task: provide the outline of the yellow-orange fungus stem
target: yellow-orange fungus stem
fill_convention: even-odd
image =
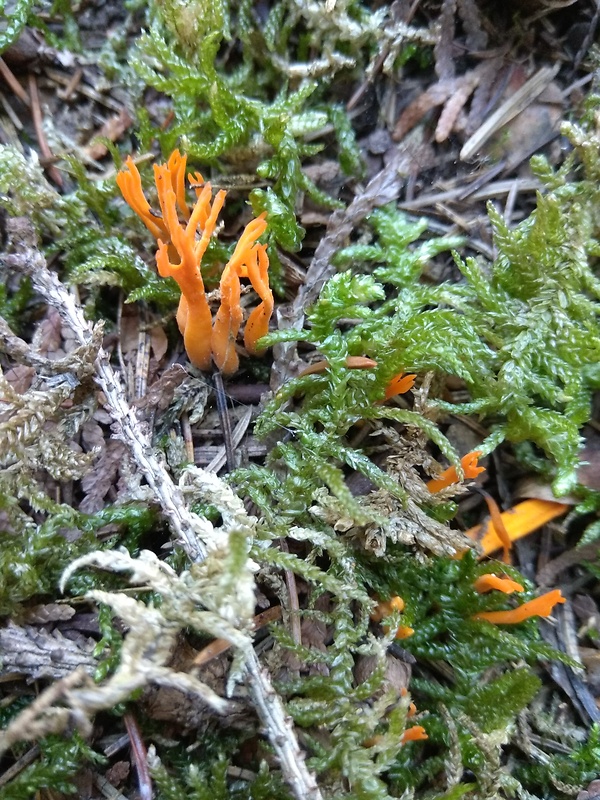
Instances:
[[[507,564],[511,563],[510,551],[512,547],[512,541],[505,527],[501,511],[496,502],[487,492],[480,490],[481,493],[487,505],[494,528],[502,545],[503,553],[503,561]]]
[[[380,601],[375,609],[371,614],[370,619],[374,622],[379,623],[383,619],[395,611],[396,612],[401,612],[405,609],[405,604],[403,600],[400,596],[395,596],[386,601]]]
[[[217,225],[218,216],[223,206],[226,192],[221,190],[213,198],[211,183],[205,183],[199,172],[188,177],[197,197],[192,209],[187,205],[185,186],[186,156],[174,150],[166,164],[153,166],[160,213],[153,212],[143,193],[140,174],[131,158],[127,159],[125,167],[117,176],[117,182],[125,199],[158,241],[157,268],[161,277],[173,277],[182,292],[177,315],[177,320],[189,358],[194,365],[202,369],[209,369],[212,359],[225,374],[232,374],[238,367],[236,340],[243,321],[240,278],[248,278],[261,302],[251,313],[245,329],[245,346],[251,353],[258,354],[257,341],[267,333],[274,305],[268,278],[269,261],[265,244],[258,244],[257,239],[267,230],[266,213],[248,223],[223,271],[220,283],[221,305],[213,323],[201,273],[201,263]]]
[[[410,702],[407,713],[407,718],[411,718],[415,716],[417,712],[416,706],[414,702]],[[406,697],[408,693],[408,689],[406,687],[402,687],[400,691],[400,695],[402,698]]]
[[[384,397],[382,403],[398,395],[405,393],[413,388],[416,376],[415,374],[405,374],[401,372],[390,380],[386,387]]]
[[[401,740],[402,744],[413,741],[425,740],[429,738],[423,726],[417,725],[404,731],[402,735]]]
[[[428,490],[432,493],[438,492],[459,481],[455,466],[451,466],[444,471],[438,478],[431,480],[427,483]],[[485,467],[478,466],[477,461],[481,455],[481,451],[474,451],[464,456],[461,460],[461,465],[466,479],[475,479],[481,472],[485,471]]]
[[[521,502],[514,507],[500,514],[503,525],[511,541],[515,541],[538,529],[548,522],[566,513],[570,506],[559,502],[532,499]],[[502,547],[503,543],[492,518],[480,543],[484,556],[489,555]],[[484,528],[481,524],[466,531],[467,536],[476,541]]]
[[[524,592],[523,586],[510,578],[502,577],[489,573],[485,573],[478,578],[474,583],[475,590],[480,594],[495,590],[502,592],[506,594],[511,594],[515,592]]]
[[[565,599],[562,595],[560,589],[555,589],[521,605],[516,608],[505,611],[498,611],[480,612],[472,616],[475,620],[485,620],[494,624],[516,624],[524,621],[532,617],[549,617],[556,605],[564,603]]]
[[[398,628],[395,635],[395,639],[400,639],[398,640],[405,639],[411,637],[414,633],[414,629],[408,626],[401,625]]]
[[[346,367],[350,369],[370,369],[377,366],[377,362],[367,357],[357,356],[348,356],[346,359]],[[319,374],[326,371],[330,366],[328,360],[322,360],[312,364],[300,372],[298,377],[303,377],[312,374]]]

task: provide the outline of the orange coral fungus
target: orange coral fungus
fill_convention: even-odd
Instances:
[[[346,367],[350,369],[369,369],[377,366],[377,362],[367,357],[359,356],[348,356],[346,359]],[[321,360],[310,365],[300,372],[298,377],[303,377],[312,374],[318,374],[327,370],[330,366],[328,360]]]
[[[451,466],[444,471],[438,478],[431,480],[427,483],[427,488],[432,493],[436,493],[459,481],[455,466]],[[474,451],[466,455],[461,459],[461,463],[465,477],[465,479],[473,479],[482,472],[485,471],[485,467],[481,467],[477,465],[477,460],[481,455],[481,451]]]
[[[555,606],[564,603],[565,599],[562,595],[560,589],[555,589],[521,605],[516,608],[505,611],[496,611],[480,612],[474,615],[472,619],[485,620],[494,624],[516,624],[535,616],[546,617],[550,616]]]
[[[408,742],[414,741],[427,740],[428,736],[423,726],[417,725],[405,730],[401,738],[401,742],[404,744]]]
[[[569,509],[569,505],[558,502],[532,499],[518,504],[513,508],[501,513],[500,517],[503,525],[511,541],[515,541],[536,530],[551,520],[563,514]],[[480,543],[484,555],[489,555],[503,546],[503,541],[496,528],[493,517]],[[476,541],[484,526],[478,525],[466,531],[466,535]]]
[[[377,606],[370,616],[372,621],[377,623],[395,611],[397,612],[401,612],[405,609],[405,604],[403,600],[400,596],[395,596],[386,601],[382,601],[378,602]]]
[[[405,609],[405,604],[402,598],[398,596],[394,596],[390,600],[379,602],[375,610],[371,613],[370,618],[374,622],[378,623],[394,612],[401,612]],[[408,638],[414,634],[414,629],[405,625],[401,625],[396,630],[395,639],[402,639]],[[384,627],[386,634],[390,627]]]
[[[485,573],[478,578],[474,583],[475,590],[479,593],[485,593],[494,590],[500,591],[506,594],[511,594],[514,592],[524,592],[523,586],[510,578],[502,577],[489,573]]]
[[[386,386],[383,401],[384,402],[400,394],[406,393],[408,391],[413,388],[416,376],[415,374],[405,374],[401,372],[390,380]]]
[[[247,225],[230,259],[223,270],[220,283],[221,304],[213,325],[201,272],[201,262],[216,228],[218,216],[223,206],[226,192],[221,190],[213,198],[211,184],[205,182],[199,172],[188,178],[196,193],[196,200],[191,211],[186,202],[185,191],[186,156],[175,150],[165,165],[154,165],[154,174],[161,214],[152,211],[143,193],[140,175],[132,159],[128,157],[124,170],[117,175],[117,182],[125,199],[158,241],[157,266],[160,276],[174,278],[182,292],[177,315],[177,322],[184,339],[185,348],[192,363],[201,369],[210,369],[211,358],[224,373],[231,374],[239,367],[235,343],[243,318],[240,302],[241,289],[240,278],[248,278],[262,302],[250,315],[245,328],[245,345],[250,352],[257,353],[257,341],[266,334],[274,303],[268,280],[268,258],[265,245],[256,243],[267,227],[264,213]]]

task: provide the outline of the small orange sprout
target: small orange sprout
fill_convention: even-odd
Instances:
[[[407,713],[407,718],[411,718],[415,716],[417,712],[416,706],[414,702],[410,702]],[[408,689],[406,687],[402,687],[400,691],[400,695],[402,698],[406,697],[408,693]]]
[[[416,376],[416,374],[405,374],[401,372],[390,380],[386,387],[384,397],[381,402],[384,402],[398,395],[405,393],[413,388]]]
[[[490,573],[486,573],[477,578],[474,584],[475,590],[479,593],[485,593],[494,590],[500,591],[506,594],[511,594],[515,592],[524,592],[523,586],[510,578],[505,577],[503,578]]]
[[[428,736],[423,726],[417,725],[410,728],[406,729],[402,735],[401,740],[402,744],[413,741],[427,740]]]
[[[558,502],[534,499],[521,502],[511,509],[500,513],[501,522],[511,541],[515,541],[538,529],[551,520],[562,515],[569,509],[569,505]],[[487,531],[479,543],[484,555],[489,555],[504,546],[501,532],[496,529],[493,517],[487,527]],[[478,525],[466,531],[466,535],[476,541],[483,528],[482,524]]]
[[[487,611],[476,613],[472,618],[478,620],[485,620],[494,624],[517,624],[534,616],[545,617],[549,617],[556,605],[564,603],[565,599],[562,595],[560,589],[555,589],[521,605],[516,608],[505,611]]]
[[[117,182],[125,199],[158,241],[157,266],[160,276],[174,278],[182,292],[177,315],[177,320],[189,358],[194,365],[204,370],[209,369],[212,359],[226,375],[235,372],[239,364],[235,343],[243,318],[240,302],[241,289],[240,278],[248,278],[262,302],[250,315],[245,328],[245,346],[252,354],[258,354],[257,342],[267,331],[274,304],[268,280],[268,258],[265,245],[256,243],[267,227],[264,213],[247,225],[229,261],[225,266],[220,281],[221,304],[213,324],[201,272],[201,262],[216,228],[218,216],[223,206],[226,192],[221,189],[213,199],[211,183],[205,183],[199,172],[187,177],[196,194],[196,200],[191,211],[186,202],[185,191],[186,156],[175,150],[165,164],[153,166],[161,214],[153,211],[144,196],[139,172],[130,156],[126,161],[125,167],[117,176]]]
[[[432,493],[438,492],[459,481],[455,466],[451,466],[442,472],[438,478],[430,480],[427,484],[428,490]],[[466,479],[475,479],[481,472],[485,471],[485,467],[478,466],[477,461],[481,455],[481,451],[474,451],[464,456],[461,460],[461,465]]]
[[[395,635],[395,639],[399,639],[399,640],[408,638],[414,635],[414,629],[409,626],[402,625],[398,627]]]

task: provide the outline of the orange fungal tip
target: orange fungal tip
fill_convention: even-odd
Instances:
[[[386,601],[379,602],[373,612],[371,613],[370,618],[373,622],[379,623],[393,612],[401,612],[405,609],[405,604],[403,600],[400,596],[395,596]]]
[[[502,514],[498,505],[494,499],[487,492],[480,490],[483,496],[489,511],[491,520],[498,537],[501,543],[503,551],[503,561],[507,564],[511,563],[510,551],[512,547],[512,540],[506,528]]]
[[[502,525],[511,543],[535,531],[548,522],[564,514],[571,506],[558,502],[534,499],[530,499],[522,502],[510,509],[499,514]],[[491,514],[492,518],[483,537],[479,543],[482,550],[482,555],[488,555],[505,546],[503,534],[496,527],[496,522]],[[476,541],[484,528],[481,524],[466,531],[467,536]]]
[[[427,740],[428,736],[423,726],[417,725],[404,731],[401,738],[401,742],[404,744],[408,742],[414,741]]]
[[[384,397],[382,403],[398,395],[403,394],[413,388],[416,377],[416,374],[405,374],[401,372],[389,381],[385,389]]]
[[[523,586],[510,578],[502,577],[489,573],[486,573],[478,577],[474,584],[475,589],[479,594],[495,590],[502,592],[506,594],[511,594],[515,592],[524,592]]]
[[[549,617],[556,605],[564,603],[565,599],[562,595],[560,589],[555,589],[521,605],[516,608],[505,611],[497,611],[479,612],[471,618],[478,620],[484,620],[494,624],[517,624],[533,617]]]
[[[211,183],[205,183],[199,172],[187,177],[197,196],[192,208],[187,205],[185,185],[187,157],[175,149],[165,164],[153,166],[160,213],[157,217],[144,196],[140,174],[132,159],[128,157],[116,180],[125,200],[158,241],[157,268],[161,277],[173,277],[182,292],[177,317],[188,357],[193,364],[203,370],[209,369],[212,361],[226,374],[236,372],[238,365],[236,341],[244,317],[240,304],[241,290],[240,278],[248,278],[261,303],[251,313],[246,324],[244,338],[246,349],[253,354],[259,354],[258,341],[267,333],[275,302],[269,284],[267,246],[257,241],[267,228],[266,211],[248,223],[221,275],[220,286],[220,307],[213,323],[201,273],[201,263],[217,225],[219,215],[227,193],[221,189],[213,198]]]
[[[395,639],[400,640],[405,639],[410,637],[415,633],[414,629],[409,626],[400,625],[398,628],[395,635]]]
[[[459,481],[456,468],[453,465],[442,472],[438,478],[430,480],[427,484],[428,490],[432,493],[436,493],[458,482]],[[464,456],[461,460],[461,465],[464,473],[465,479],[475,479],[481,472],[485,471],[485,467],[478,466],[477,461],[481,455],[481,451],[474,451]]]

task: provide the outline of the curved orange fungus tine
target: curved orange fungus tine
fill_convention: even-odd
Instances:
[[[494,624],[516,624],[535,616],[544,617],[549,617],[555,606],[564,603],[565,599],[562,595],[560,589],[555,589],[521,605],[516,608],[505,611],[497,611],[479,612],[471,618],[478,620],[485,620]]]
[[[386,387],[383,402],[388,400],[397,395],[405,393],[411,389],[412,389],[416,378],[416,374],[405,374],[401,372],[390,380]]]
[[[553,519],[564,514],[570,507],[569,505],[553,501],[531,499],[522,502],[510,509],[500,514],[501,522],[511,541],[515,541],[531,533]],[[500,534],[496,529],[494,519],[487,525],[487,531],[479,543],[484,556],[489,555],[504,546]],[[467,536],[476,541],[484,527],[480,524],[466,531]]]
[[[240,304],[240,277],[248,277],[250,271],[264,299],[252,320],[249,336],[250,348],[266,330],[273,305],[273,298],[269,288],[267,274],[268,260],[264,246],[257,245],[256,241],[267,228],[265,211],[259,217],[250,221],[246,226],[230,258],[223,271],[220,284],[221,296],[221,304],[214,323],[211,341],[215,363],[226,375],[237,371],[239,361],[235,347],[235,341],[241,325],[243,314]],[[255,340],[252,339],[253,333],[258,333]],[[262,257],[258,252],[262,249]],[[267,278],[266,286],[263,278]]]
[[[168,238],[168,231],[162,219],[153,214],[143,192],[140,174],[132,158],[128,155],[124,168],[117,173],[116,181],[125,200],[146,226],[155,238]]]
[[[188,220],[190,216],[190,211],[187,205],[185,189],[185,171],[187,160],[187,155],[181,155],[180,151],[176,148],[167,161],[167,167],[169,171],[171,179],[171,184],[176,196],[177,206],[185,220]]]
[[[268,333],[269,323],[274,307],[274,301],[273,294],[269,286],[268,277],[269,260],[266,251],[267,244],[255,246],[252,251],[252,256],[248,261],[247,267],[248,277],[254,290],[262,301],[251,313],[245,325],[244,338],[244,345],[249,352],[256,355],[264,352],[264,348],[260,349],[256,346],[259,339]]]
[[[417,725],[404,731],[402,735],[401,740],[402,744],[413,741],[425,740],[429,738],[423,726]]]
[[[503,553],[503,560],[506,565],[511,563],[510,551],[512,548],[512,540],[509,535],[504,524],[503,518],[499,508],[495,500],[485,491],[479,490],[487,505],[494,528],[502,545]]]
[[[514,592],[524,592],[523,586],[509,578],[503,578],[490,573],[486,573],[478,577],[474,583],[474,587],[477,592],[481,594],[494,590],[500,591],[506,594],[511,594]]]
[[[415,633],[414,629],[409,626],[400,625],[398,628],[395,635],[395,639],[401,640],[404,639],[409,638]]]
[[[236,271],[240,277],[248,277],[246,262],[251,251],[258,239],[265,231],[267,227],[266,216],[266,212],[262,212],[257,218],[251,220],[246,226],[242,234],[226,267]]]
[[[455,466],[451,466],[442,472],[438,478],[430,480],[427,484],[427,488],[432,493],[436,493],[459,481]],[[465,479],[475,479],[481,472],[485,471],[485,467],[478,466],[477,461],[481,455],[481,451],[474,451],[467,454],[461,459],[461,463],[464,473]]]

